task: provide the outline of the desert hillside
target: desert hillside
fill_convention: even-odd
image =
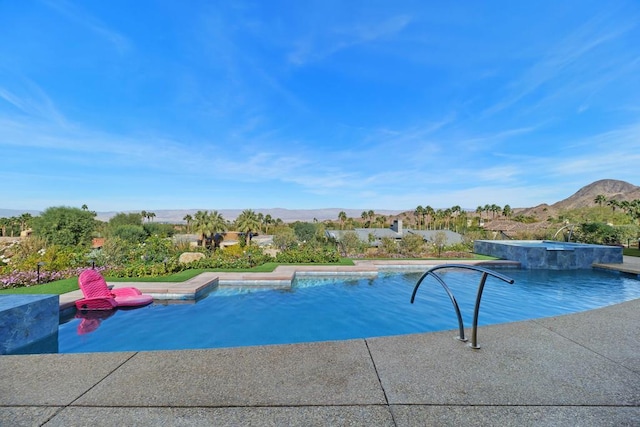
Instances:
[[[514,210],[518,214],[536,217],[544,221],[549,217],[557,216],[558,212],[579,208],[594,206],[596,197],[602,194],[607,200],[614,199],[621,201],[625,200],[630,201],[640,199],[640,187],[634,185],[624,181],[609,179],[602,179],[594,182],[581,188],[573,195],[563,200],[557,202],[551,205],[544,204],[534,207]]]

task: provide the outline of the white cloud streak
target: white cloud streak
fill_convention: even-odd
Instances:
[[[115,48],[121,54],[128,53],[131,49],[132,45],[128,38],[124,36],[120,33],[110,28],[94,16],[91,15],[76,4],[73,4],[65,0],[45,0],[45,4],[67,18],[72,22],[87,29],[105,40]]]
[[[288,56],[289,62],[297,66],[303,66],[307,64],[321,61],[342,51],[355,47],[391,37],[406,28],[411,23],[411,17],[404,15],[390,17],[383,21],[361,23],[345,26],[337,26],[328,29],[322,28],[322,31],[318,31],[306,37],[299,38],[294,45],[294,49]]]

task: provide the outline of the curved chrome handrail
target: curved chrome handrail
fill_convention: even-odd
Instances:
[[[456,338],[462,341],[467,341],[464,336],[464,327],[462,318],[458,304],[452,292],[441,277],[434,273],[437,270],[451,268],[467,269],[483,273],[482,274],[478,288],[474,311],[471,348],[478,349],[481,347],[477,344],[477,326],[479,313],[480,303],[484,287],[488,276],[494,277],[511,284],[515,282],[512,278],[486,268],[473,265],[461,264],[443,264],[431,268],[422,275],[416,284],[413,291],[410,303],[414,303],[415,297],[418,289],[425,278],[430,275],[438,281],[447,293],[453,304],[458,319],[459,329],[459,336]]]

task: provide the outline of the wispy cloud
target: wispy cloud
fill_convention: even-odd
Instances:
[[[61,14],[65,16],[71,21],[89,30],[95,34],[101,37],[108,42],[120,53],[125,53],[129,51],[132,45],[128,38],[124,36],[120,33],[110,28],[98,19],[76,4],[73,4],[65,0],[45,0],[44,3]]]
[[[12,85],[13,90],[0,86],[0,100],[3,100],[14,107],[21,113],[31,117],[50,122],[53,122],[61,126],[65,126],[67,121],[63,114],[58,110],[53,101],[41,87],[31,80],[25,77],[13,79]]]
[[[295,65],[300,66],[313,62],[318,62],[339,52],[350,48],[390,37],[400,32],[410,24],[411,18],[405,15],[397,15],[378,22],[357,23],[354,25],[336,26],[313,33],[306,37],[299,38],[294,45],[294,49],[288,56],[289,62]]]
[[[614,26],[605,24],[612,18],[604,14],[595,17],[578,28],[561,40],[553,41],[554,45],[544,52],[539,60],[535,62],[516,78],[507,84],[505,96],[485,111],[484,116],[490,116],[509,108],[553,82],[557,83],[574,78],[584,82],[585,75],[593,75],[594,61],[586,59],[597,54],[606,58],[607,52],[604,48],[630,31],[635,27],[636,23],[618,23]],[[551,92],[557,97],[558,92],[575,90],[575,84],[565,86],[558,84]],[[608,80],[602,78],[601,74],[593,77],[603,84]],[[592,90],[595,82],[591,82]],[[610,72],[617,72],[612,68]]]

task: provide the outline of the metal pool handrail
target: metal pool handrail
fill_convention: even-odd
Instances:
[[[431,268],[422,275],[416,284],[412,293],[411,302],[413,305],[417,291],[424,279],[428,276],[434,277],[441,285],[447,293],[454,306],[458,320],[459,328],[459,335],[457,339],[466,343],[467,340],[464,335],[464,327],[462,318],[458,304],[453,294],[442,278],[433,272],[441,269],[454,268],[467,269],[483,273],[479,283],[474,311],[471,348],[478,349],[481,347],[477,344],[477,326],[481,299],[486,280],[489,275],[511,284],[515,282],[512,278],[486,268],[472,265],[460,264],[443,264]]]

